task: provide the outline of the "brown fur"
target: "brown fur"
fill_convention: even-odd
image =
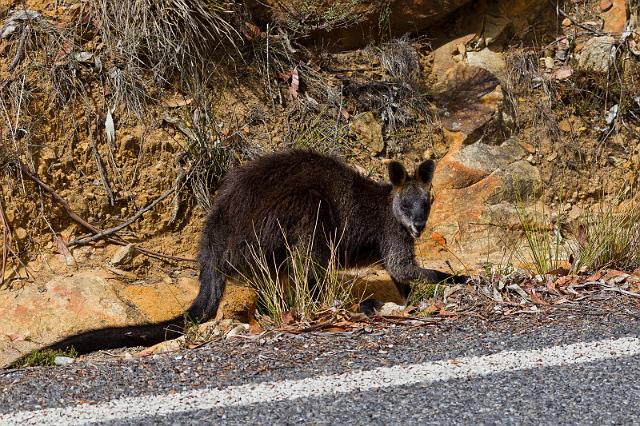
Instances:
[[[343,267],[359,266],[380,263],[387,269],[403,296],[408,296],[408,283],[413,280],[438,282],[449,277],[446,273],[420,268],[414,260],[414,238],[398,221],[394,215],[392,203],[393,196],[430,186],[434,163],[424,162],[420,178],[409,177],[400,163],[390,164],[390,174],[396,173],[398,186],[376,182],[358,173],[338,159],[307,151],[295,150],[268,155],[230,171],[218,192],[204,230],[200,248],[201,282],[199,304],[192,312],[198,319],[208,318],[215,313],[223,287],[222,275],[233,275],[235,271],[245,269],[249,245],[258,243],[268,256],[274,254],[276,265],[286,260],[283,232],[290,244],[309,241],[315,230],[322,238],[315,237],[312,253],[316,262],[325,266],[329,258],[328,239],[339,237],[339,258]]]
[[[247,269],[250,245],[259,243],[260,247],[277,266],[286,261],[285,234],[288,243],[294,245],[314,242],[311,253],[317,264],[326,266],[330,253],[327,241],[339,239],[339,259],[343,267],[381,263],[386,268],[404,297],[409,293],[409,281],[416,280],[439,282],[451,276],[445,273],[418,267],[414,257],[414,239],[423,229],[431,207],[428,193],[435,165],[430,160],[419,164],[417,176],[409,176],[401,163],[393,162],[389,165],[390,180],[396,185],[376,182],[359,174],[338,159],[307,151],[295,150],[271,154],[237,167],[228,173],[217,193],[203,232],[199,248],[200,292],[185,316],[196,321],[206,321],[215,315],[224,289],[225,278]],[[183,316],[160,324],[98,330],[71,337],[51,346],[57,348],[73,346],[79,353],[114,347],[152,344],[178,335],[184,323]]]

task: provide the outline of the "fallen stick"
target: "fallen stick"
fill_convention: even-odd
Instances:
[[[43,182],[21,162],[17,162],[21,171],[30,179],[38,185],[62,206],[71,219],[93,233],[98,234],[104,231],[88,222],[73,211],[64,198],[63,198],[47,185]],[[161,259],[166,259],[176,261],[195,262],[195,259],[168,255],[136,246],[135,248],[142,253],[154,258]],[[107,236],[107,241],[120,245],[124,245],[128,244],[127,242],[110,237]]]
[[[145,254],[150,257],[162,260],[163,259],[171,260],[175,261],[192,262],[196,262],[196,259],[177,256],[168,255],[161,253],[152,251],[142,247],[134,246],[136,250],[140,251],[141,253]]]
[[[603,287],[604,292],[605,291],[611,291],[632,297],[640,298],[640,294],[625,290],[620,288],[614,287]]]
[[[27,24],[23,28],[19,42],[18,48],[15,57],[9,65],[7,70],[12,71],[22,60],[24,56],[26,47],[26,43],[29,36],[31,30],[31,26]]]
[[[20,169],[26,176],[37,184],[57,201],[64,209],[71,218],[73,220],[87,229],[94,233],[100,232],[99,228],[96,227],[85,220],[75,213],[70,207],[64,198],[63,198],[47,185],[38,178],[38,176],[31,172],[20,160],[18,163]]]
[[[11,235],[7,218],[6,218],[1,197],[0,200],[0,220],[2,221],[3,233],[2,262],[0,272],[0,287],[2,287],[5,281],[4,277],[9,251],[9,246],[11,243]]]
[[[93,133],[89,128],[90,132],[90,137],[89,137],[92,149],[98,171],[109,202],[110,206],[114,206],[115,202],[115,198],[108,179],[101,156],[98,150],[93,137]]]
[[[116,226],[96,233],[92,236],[88,238],[78,240],[74,240],[69,243],[70,247],[78,245],[84,245],[113,234],[130,225],[136,221],[146,212],[150,210],[163,200],[176,191],[172,188],[164,193],[149,204],[141,209],[135,214],[127,220],[121,224]]]

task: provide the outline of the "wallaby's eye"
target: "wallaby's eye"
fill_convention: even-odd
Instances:
[[[402,202],[404,203],[401,203],[401,209],[406,212],[409,212],[411,209],[411,204],[406,202]]]

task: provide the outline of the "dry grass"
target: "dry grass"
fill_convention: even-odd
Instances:
[[[571,273],[590,273],[606,268],[613,268],[625,271],[633,271],[640,266],[640,207],[637,200],[638,193],[627,194],[626,201],[620,202],[623,198],[603,195],[601,201],[591,210],[587,210],[575,220],[571,226],[565,223],[562,191],[560,191],[557,209],[551,213],[543,204],[540,208],[534,206],[526,210],[525,202],[517,192],[516,208],[525,243],[525,251],[514,250],[508,257],[515,255],[522,264],[529,265],[536,274],[543,275],[555,270],[560,270],[567,265],[568,260],[571,264]]]
[[[207,211],[211,208],[213,193],[230,167],[244,160],[252,159],[260,152],[259,147],[250,143],[239,130],[224,135],[219,131],[218,122],[215,116],[217,110],[218,100],[202,97],[196,104],[188,115],[186,125],[177,124],[187,137],[188,141],[180,158],[180,165],[185,167],[184,179],[178,184],[187,186],[198,203]]]
[[[562,219],[564,210],[562,200],[564,200],[561,189],[559,196],[560,201],[555,212],[551,213],[543,203],[539,208],[536,203],[527,210],[527,204],[534,200],[525,198],[525,193],[519,182],[514,182],[515,198],[515,207],[525,243],[523,251],[519,247],[513,252],[520,262],[531,267],[538,275],[544,275],[559,268],[566,257],[565,242],[561,230]]]
[[[625,271],[632,271],[640,266],[640,207],[635,200],[630,200],[626,206],[618,211],[613,205],[617,203],[601,201],[596,207],[594,211],[588,211],[581,216],[575,229],[575,243],[571,248],[575,259],[572,268],[573,272],[590,272],[605,268],[613,268]]]
[[[350,27],[364,20],[376,8],[362,0],[341,0],[327,1],[305,0],[295,0],[287,2],[282,2],[278,5],[281,12],[277,19],[281,26],[289,33],[296,37],[306,36],[313,32],[320,31],[329,31],[341,28]]]
[[[326,103],[336,105],[339,101],[339,94],[325,80],[316,67],[312,66],[310,59],[313,55],[301,44],[297,38],[281,28],[268,26],[265,32],[257,34],[250,39],[251,55],[257,72],[263,82],[266,93],[270,100],[272,107],[285,105],[292,96],[288,90],[283,90],[284,85],[291,87],[294,72],[299,82],[296,97],[300,99],[306,99],[317,104]]]
[[[325,106],[321,110],[318,106],[300,101],[289,116],[289,131],[285,143],[290,147],[312,149],[322,153],[347,157],[353,153],[349,137],[349,127],[339,112],[332,108]]]
[[[375,80],[344,80],[342,92],[347,100],[352,103],[352,109],[359,112],[372,111],[382,120],[387,136],[393,135],[404,128],[414,126],[420,118],[429,126],[432,122],[430,111],[429,94],[421,78],[421,66],[419,60],[419,54],[414,44],[406,38],[400,38],[383,43],[380,47],[371,47],[367,49],[374,61],[379,62],[382,68],[383,78]]]
[[[339,240],[332,240],[327,242],[330,249],[330,256],[326,266],[318,264],[312,255],[315,235],[307,243],[290,244],[285,235],[286,261],[282,264],[274,264],[273,258],[259,245],[249,245],[247,264],[248,271],[237,271],[243,280],[249,284],[258,294],[258,308],[276,324],[281,324],[289,319],[304,322],[312,321],[317,314],[328,309],[349,309],[355,304],[361,302],[354,294],[353,287],[355,283],[353,279],[345,279],[339,270],[338,255]]]
[[[558,141],[560,134],[559,125],[554,111],[557,87],[555,82],[544,77],[540,67],[540,50],[528,48],[507,56],[507,83],[506,92],[514,106],[513,110],[517,127],[521,126],[525,120],[530,122],[526,125],[537,130],[533,136],[536,143],[545,138]],[[522,117],[518,114],[519,108],[515,107],[516,103],[515,98],[520,96],[529,97],[534,93],[539,94],[533,98],[536,105],[532,106],[530,117]]]
[[[90,0],[90,13],[98,27],[97,32],[105,43],[106,69],[107,78],[113,91],[114,104],[122,103],[139,116],[146,97],[150,95],[147,81],[152,79],[159,88],[168,84],[177,76],[184,87],[192,90],[208,78],[210,71],[209,67],[217,52],[229,49],[235,50],[240,38],[232,22],[235,11],[230,3],[216,0],[168,0],[161,2],[146,0]]]

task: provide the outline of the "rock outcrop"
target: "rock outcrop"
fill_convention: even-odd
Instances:
[[[27,286],[16,290],[0,289],[0,368],[4,367],[25,354],[73,334],[104,327],[114,327],[159,322],[179,315],[186,310],[197,293],[198,283],[195,278],[185,276],[174,280],[168,279],[153,283],[129,283],[105,269],[93,269],[54,279],[41,286]],[[217,317],[247,322],[255,310],[256,296],[250,289],[230,283],[226,288]]]

